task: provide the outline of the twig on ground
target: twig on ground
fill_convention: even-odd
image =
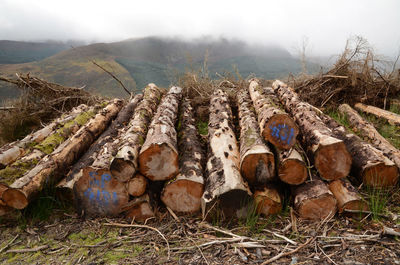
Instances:
[[[36,248],[24,249],[14,249],[6,251],[6,253],[22,253],[35,252],[49,248],[48,247],[48,245],[41,245],[43,246],[34,247]]]
[[[8,242],[10,243],[7,243],[1,250],[0,248],[0,253],[1,253],[11,245],[19,236],[19,234],[17,234],[13,239]]]
[[[297,245],[297,242],[294,241],[282,235],[276,233],[267,229],[263,229],[263,231],[270,233],[277,237],[281,238],[293,245]]]

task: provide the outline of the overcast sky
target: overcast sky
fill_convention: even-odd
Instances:
[[[244,0],[240,1],[210,0],[185,1],[163,0],[142,0],[138,1],[104,0],[0,0],[0,39],[19,40],[56,40],[115,41],[124,39],[158,35],[163,36],[178,36],[188,38],[200,37],[206,35],[246,40],[251,43],[267,44],[274,43],[282,45],[292,52],[299,46],[304,35],[309,39],[309,52],[318,55],[327,55],[338,53],[343,49],[346,39],[353,35],[360,35],[368,39],[376,50],[387,55],[396,55],[400,47],[400,0],[358,0],[306,1],[294,0],[260,1]]]

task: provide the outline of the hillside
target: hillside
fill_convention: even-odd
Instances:
[[[98,43],[66,50],[39,61],[20,64],[6,64],[0,65],[0,74],[7,76],[13,76],[16,72],[29,73],[47,80],[69,86],[85,86],[88,91],[108,96],[122,97],[126,95],[115,81],[100,69],[92,64],[90,60],[94,60],[113,72],[129,89],[142,88],[149,82],[154,82],[161,86],[167,86],[176,79],[178,75],[188,69],[197,69],[203,65],[205,56],[207,59],[207,65],[211,77],[216,77],[216,73],[233,72],[237,69],[240,75],[246,77],[252,73],[263,78],[282,77],[290,73],[298,73],[301,69],[300,62],[287,51],[280,47],[274,46],[251,46],[241,41],[237,41],[201,39],[189,42],[175,39],[164,39],[153,37],[138,39],[132,39],[124,41],[111,43]],[[14,97],[18,92],[7,84],[0,84],[1,95],[0,100],[10,97]],[[318,69],[317,65],[310,63],[309,68],[312,72]],[[23,57],[24,49],[19,49],[20,55],[15,57]],[[13,52],[18,53],[18,48]],[[49,46],[47,53],[51,51]]]

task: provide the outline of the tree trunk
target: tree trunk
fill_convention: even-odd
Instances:
[[[77,116],[82,113],[87,111],[89,107],[83,104],[73,109],[70,113],[66,114],[52,122],[43,128],[35,132],[30,134],[21,140],[6,145],[0,148],[0,169],[4,168],[15,161],[20,157],[26,154],[29,150],[30,146],[37,144],[41,142],[53,133],[56,129],[61,127],[72,120]]]
[[[90,147],[86,153],[77,161],[69,171],[65,179],[63,179],[56,187],[62,191],[68,193],[72,190],[75,183],[82,175],[82,170],[85,168],[92,167],[105,170],[109,169],[112,157],[116,153],[121,142],[117,140],[121,139],[121,133],[124,129],[124,128],[131,118],[137,105],[143,98],[143,94],[138,94],[132,99],[130,103],[123,107],[111,124]],[[129,179],[124,179],[122,180],[126,181]]]
[[[141,196],[145,193],[147,185],[147,180],[144,176],[140,174],[136,174],[126,185],[127,185],[127,190],[129,194],[129,195],[137,197]]]
[[[385,119],[392,125],[400,125],[400,115],[396,114],[392,112],[381,109],[373,106],[367,105],[365,105],[361,103],[358,103],[354,106],[357,110],[362,111],[371,114],[372,114],[380,118]]]
[[[25,155],[20,158],[0,171],[0,181],[2,181],[9,185],[13,183],[17,179],[22,176],[37,165],[38,162],[48,154],[55,150],[59,145],[78,131],[78,129],[88,122],[90,118],[94,116],[98,107],[91,107],[91,108],[83,112],[76,111],[76,113],[68,115],[68,119],[62,120],[49,136],[39,143],[33,146],[34,142],[30,144],[26,144],[24,151]]]
[[[150,199],[148,194],[144,194],[143,196],[139,197],[136,198],[129,202],[124,208],[125,216],[128,221],[133,222],[133,221],[140,222],[146,222],[146,220],[155,216],[154,213],[153,208],[150,203]]]
[[[346,145],[353,159],[352,168],[352,174],[355,176],[367,186],[380,187],[384,187],[393,186],[397,184],[399,176],[398,168],[396,166],[393,162],[383,155],[383,153],[375,148],[370,144],[363,141],[357,136],[351,133],[346,132],[346,128],[337,123],[335,120],[320,112],[319,116],[332,131],[337,138],[342,140]]]
[[[352,130],[358,134],[365,139],[367,139],[371,142],[374,147],[383,152],[383,154],[389,158],[395,163],[398,168],[400,168],[400,151],[391,144],[382,136],[378,132],[373,125],[361,117],[356,111],[346,104],[339,105],[339,110],[342,114],[346,115]]]
[[[149,84],[144,90],[144,95],[142,100],[137,107],[133,118],[129,123],[127,132],[122,136],[122,146],[119,147],[117,155],[112,160],[110,168],[113,176],[119,179],[129,179],[134,176],[138,168],[138,159],[139,151],[145,140],[149,124],[164,92],[164,91],[153,84]]]
[[[116,100],[107,106],[84,126],[72,137],[67,140],[49,155],[44,158],[31,170],[22,177],[16,180],[10,187],[19,191],[22,196],[17,201],[12,195],[8,196],[8,190],[3,193],[3,199],[7,205],[17,209],[24,209],[32,199],[43,189],[45,185],[53,185],[59,181],[59,179],[68,167],[72,165],[89,147],[93,142],[106,128],[111,120],[117,115],[123,104],[121,100]]]
[[[329,184],[329,188],[335,197],[337,201],[337,205],[340,213],[346,213],[346,210],[355,211],[369,211],[368,203],[364,200],[362,198],[358,192],[350,183],[347,179],[341,179],[333,181]],[[358,215],[356,213],[350,215]]]
[[[294,146],[289,150],[277,150],[278,155],[279,159],[277,165],[278,163],[278,175],[281,181],[291,185],[299,185],[307,180],[308,174],[307,166],[302,156],[298,150],[298,147]]]
[[[249,209],[248,205],[251,200],[251,192],[247,184],[242,178],[239,171],[239,153],[231,119],[232,115],[226,94],[218,88],[213,94],[210,101],[210,114],[208,127],[209,133],[209,158],[207,164],[208,177],[206,182],[205,189],[201,202],[203,217],[212,217],[213,213],[218,214],[222,214],[222,218],[227,217],[237,217],[241,218],[247,215]],[[208,215],[210,209],[215,211]]]
[[[326,180],[333,180],[342,178],[347,176],[351,168],[351,156],[342,140],[335,138],[332,132],[317,115],[314,107],[307,103],[301,101],[295,92],[285,84],[278,80],[273,83],[273,87],[279,98],[284,105],[286,109],[294,118],[300,129],[303,140],[303,145],[307,147],[308,154],[313,160],[314,164],[322,178]]]
[[[327,186],[323,181],[314,178],[312,181],[304,183],[298,186],[292,186],[292,194],[294,198],[294,207],[300,217],[306,219],[317,219],[321,220],[325,218],[331,214],[335,214],[336,210],[337,210],[336,206],[337,202],[334,196]]]
[[[282,203],[281,196],[277,188],[271,185],[269,185],[265,187],[264,186],[263,190],[256,190],[253,195],[256,207],[256,210],[258,214],[262,214],[265,216],[273,215],[274,214],[278,214],[282,209]]]
[[[175,128],[175,124],[177,120],[179,103],[182,97],[182,89],[179,87],[172,87],[166,96],[162,100],[152,121],[145,141],[140,151],[139,158],[139,167],[141,174],[153,181],[159,181],[171,179],[177,175],[179,171],[178,161],[177,140],[177,136]]]
[[[193,109],[190,101],[187,97],[183,102],[181,107],[179,139],[179,170],[180,172],[175,179],[166,184],[162,192],[161,199],[165,205],[172,209],[175,212],[193,213],[200,210],[201,200],[204,190],[203,166],[205,161],[205,156],[197,129],[195,125],[195,120],[193,116]]]
[[[239,116],[241,132],[240,135],[240,170],[243,177],[247,180],[250,185],[263,187],[267,183],[276,179],[275,172],[275,162],[273,153],[270,150],[265,144],[259,134],[259,130],[254,111],[253,110],[251,101],[247,90],[242,90],[238,95]]]
[[[275,146],[280,149],[289,149],[296,143],[296,139],[298,132],[298,127],[288,114],[280,108],[281,104],[272,90],[268,88],[264,89],[260,86],[257,80],[252,80],[249,86],[249,90],[251,98],[254,104],[255,109],[258,115],[259,128],[264,138]]]

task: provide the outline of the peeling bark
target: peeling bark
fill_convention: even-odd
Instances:
[[[177,175],[179,171],[178,161],[177,140],[177,134],[175,128],[175,124],[177,120],[179,103],[182,97],[182,89],[179,87],[172,87],[167,94],[162,100],[152,121],[148,131],[146,139],[139,153],[139,167],[141,174],[153,181],[158,181],[171,179]]]
[[[378,108],[373,106],[367,105],[365,105],[361,103],[357,103],[354,107],[358,110],[371,114],[372,114],[378,117],[386,120],[392,125],[400,125],[400,115],[399,115],[395,113]]]
[[[340,213],[346,213],[345,210],[360,211],[369,211],[368,203],[364,200],[362,198],[358,192],[350,183],[347,179],[341,179],[333,181],[329,184],[329,188],[335,197],[337,201],[337,205]]]
[[[278,80],[273,83],[273,87],[279,98],[284,105],[286,109],[294,118],[300,129],[303,140],[303,144],[307,149],[308,153],[320,175],[320,177],[326,180],[333,180],[342,178],[347,176],[351,168],[352,159],[343,141],[335,137],[333,133],[324,123],[319,117],[315,111],[315,108],[309,104],[301,101],[295,92],[285,84]]]
[[[195,120],[193,116],[193,109],[190,101],[187,97],[183,102],[181,108],[181,113],[179,137],[179,170],[180,172],[175,179],[166,184],[162,192],[161,199],[163,203],[175,212],[193,213],[200,210],[201,200],[204,190],[204,184],[203,167],[205,156],[200,140],[200,136],[195,125]]]
[[[306,181],[308,177],[308,173],[307,166],[302,156],[298,150],[299,149],[295,146],[289,150],[277,150],[278,158],[279,158],[278,163],[278,175],[281,181],[291,185],[299,185]]]
[[[3,199],[6,204],[14,208],[21,209],[25,208],[32,199],[47,185],[49,186],[57,183],[62,175],[67,169],[70,166],[86,151],[93,142],[106,128],[111,120],[117,115],[123,104],[121,100],[116,100],[107,106],[84,126],[72,137],[67,140],[49,155],[44,158],[31,170],[22,177],[16,180],[10,187],[19,191],[25,200],[20,200],[20,201],[13,199],[13,196],[8,196],[8,190],[3,193]]]
[[[374,147],[383,152],[383,154],[394,162],[399,169],[400,167],[400,151],[396,148],[390,143],[381,135],[379,133],[372,124],[367,121],[360,116],[356,111],[346,104],[339,105],[339,111],[343,114],[347,116],[350,125],[353,131],[354,131],[358,134],[365,139],[367,139],[371,142]]]
[[[231,217],[242,217],[246,216],[249,209],[248,205],[251,200],[251,192],[247,184],[242,178],[239,171],[239,152],[231,120],[232,115],[226,94],[218,88],[213,94],[210,101],[210,116],[208,128],[209,130],[209,156],[207,164],[208,179],[206,180],[205,191],[202,197],[201,204],[203,216],[205,217],[209,209],[213,209],[224,218]]]
[[[129,123],[127,132],[122,136],[122,146],[120,146],[116,155],[112,160],[110,168],[113,176],[119,179],[124,179],[133,177],[138,168],[138,159],[139,151],[143,144],[147,134],[148,126],[159,103],[164,91],[153,84],[149,84],[144,90],[144,94],[143,99],[136,108],[134,116]]]
[[[240,135],[240,168],[242,176],[247,180],[250,185],[263,187],[267,183],[276,180],[275,171],[275,161],[274,156],[270,149],[265,144],[260,136],[257,122],[247,90],[239,92],[238,97],[239,115],[241,132]]]
[[[258,116],[259,128],[264,138],[275,146],[280,149],[289,149],[296,143],[296,139],[298,132],[298,128],[296,124],[286,112],[280,108],[281,104],[271,88],[266,88],[264,89],[259,85],[258,80],[253,79],[249,85],[250,96],[254,104],[254,106]]]

